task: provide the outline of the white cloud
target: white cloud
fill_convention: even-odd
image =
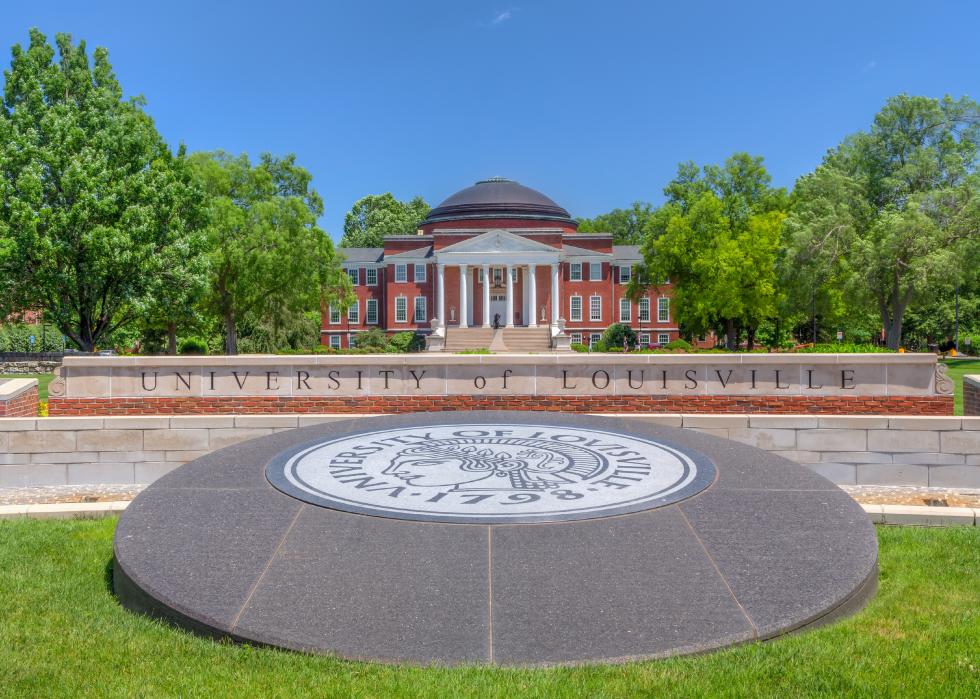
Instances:
[[[492,24],[497,25],[509,20],[512,18],[512,12],[508,9],[496,15],[492,20]]]

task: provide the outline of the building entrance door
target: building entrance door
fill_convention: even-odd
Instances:
[[[489,314],[491,325],[493,325],[494,318],[499,314],[499,324],[502,328],[506,323],[506,296],[503,294],[496,294],[492,293],[490,297],[490,314]]]

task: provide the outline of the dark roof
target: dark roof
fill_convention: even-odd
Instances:
[[[613,245],[613,256],[617,261],[642,262],[643,258],[640,250],[640,246],[634,245]]]
[[[432,210],[422,224],[459,220],[489,218],[535,219],[577,225],[568,212],[542,193],[505,178],[493,178],[479,182],[452,195]]]
[[[398,260],[408,260],[427,259],[433,257],[433,245],[414,249],[385,255],[385,261]]]
[[[338,252],[344,256],[344,262],[369,263],[377,263],[382,260],[384,253],[384,248],[337,248]]]

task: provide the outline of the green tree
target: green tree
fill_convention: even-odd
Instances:
[[[980,236],[980,178],[976,170],[980,124],[980,108],[971,100],[936,99],[900,95],[890,99],[875,118],[870,130],[850,137],[825,157],[820,167],[797,182],[792,213],[786,223],[788,267],[811,284],[838,287],[852,304],[869,304],[878,314],[890,348],[900,347],[905,315],[911,305],[922,303],[963,280],[966,271],[977,267]]]
[[[634,202],[629,209],[614,209],[606,214],[602,214],[592,219],[579,219],[578,232],[583,233],[613,233],[613,245],[640,245],[643,233],[654,212],[652,205],[646,202]]]
[[[431,207],[419,196],[407,202],[398,201],[390,192],[379,195],[369,195],[358,200],[346,215],[344,225],[344,234],[341,241],[341,247],[382,247],[384,235],[413,235],[429,212]]]
[[[238,325],[248,316],[263,320],[315,310],[328,303],[343,305],[350,303],[352,292],[350,282],[340,267],[339,259],[328,236],[316,225],[323,208],[322,200],[311,186],[311,175],[296,163],[293,154],[279,159],[265,153],[254,167],[245,154],[235,157],[222,152],[192,154],[190,160],[201,186],[210,198],[208,233],[211,281],[206,304],[222,321],[225,334],[225,349],[228,354],[238,354]]]
[[[196,220],[202,199],[185,172],[182,154],[172,155],[143,108],[142,97],[125,100],[104,48],[97,48],[90,59],[84,41],[74,46],[69,35],[57,34],[58,58],[42,32],[31,30],[29,47],[13,46],[0,113],[0,313],[36,307],[82,350],[90,351],[109,334],[137,320]]]
[[[678,176],[664,188],[668,202],[649,217],[641,249],[645,261],[631,282],[630,293],[638,297],[647,286],[657,287],[668,279],[673,285],[677,319],[687,332],[698,334],[710,329],[724,328],[728,348],[735,349],[739,329],[745,327],[751,348],[759,324],[776,313],[777,293],[776,264],[787,197],[784,190],[772,188],[761,158],[738,152],[726,160],[723,166],[707,166],[700,170],[693,162],[679,165]]]

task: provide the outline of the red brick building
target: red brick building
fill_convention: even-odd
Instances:
[[[356,334],[377,326],[390,334],[412,329],[427,335],[430,349],[490,346],[495,326],[503,328],[509,347],[544,349],[576,343],[592,344],[614,322],[628,323],[639,334],[641,345],[660,346],[678,337],[668,287],[650,291],[636,303],[624,294],[634,268],[642,260],[637,246],[613,246],[611,234],[577,233],[577,224],[566,210],[544,195],[507,179],[493,178],[459,191],[434,208],[415,234],[386,236],[383,248],[343,248],[344,265],[354,285],[358,301],[348,309],[329,308],[322,318],[321,343],[344,349],[356,343]]]

